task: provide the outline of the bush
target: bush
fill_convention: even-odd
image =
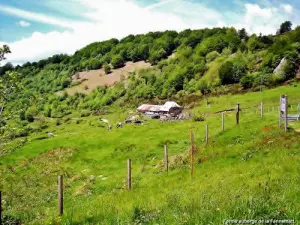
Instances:
[[[124,62],[123,58],[119,55],[115,56],[112,58],[111,64],[113,67],[114,68],[119,68],[124,66]]]
[[[55,123],[57,125],[55,126],[60,126],[62,124],[61,121],[62,120],[57,119]]]
[[[200,115],[194,115],[192,118],[193,121],[196,122],[200,122],[205,121],[205,120],[204,116]]]
[[[111,73],[111,67],[106,63],[104,66],[104,70],[105,74],[107,74]]]
[[[88,68],[92,70],[100,69],[102,65],[101,64],[100,60],[94,58],[90,60],[89,63]]]
[[[227,61],[220,67],[219,73],[222,84],[231,84],[238,83],[242,77],[246,74],[246,67],[242,64],[244,63]]]
[[[26,112],[25,115],[25,116],[28,122],[34,122],[34,117],[37,113],[36,108],[34,107],[29,108]]]
[[[83,110],[82,112],[81,110],[80,117],[87,117],[91,115],[91,112],[87,110]]]
[[[213,61],[219,56],[221,55],[216,51],[213,51],[209,53],[206,55],[206,60],[208,63]]]
[[[64,89],[65,88],[69,87],[72,82],[73,81],[69,78],[66,78],[61,81],[61,85]]]
[[[246,88],[251,88],[253,86],[254,78],[254,77],[250,75],[245,75],[247,76],[242,77],[240,81],[241,84],[243,88],[248,89]]]
[[[19,116],[21,121],[27,120],[26,119],[25,111],[21,111]]]
[[[152,65],[156,64],[162,59],[167,57],[167,54],[165,50],[163,49],[159,49],[161,50],[153,51],[151,52],[149,58],[149,60]]]

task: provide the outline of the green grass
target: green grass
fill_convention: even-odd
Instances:
[[[288,86],[257,93],[209,98],[212,106],[207,109],[204,101],[192,111],[196,114],[205,113],[209,115],[204,122],[181,121],[164,123],[154,120],[148,120],[141,126],[126,125],[123,129],[114,129],[109,133],[105,127],[101,127],[97,117],[85,117],[78,125],[74,119],[57,126],[53,120],[43,132],[30,136],[26,144],[1,158],[0,170],[1,180],[0,186],[6,202],[4,206],[4,217],[20,221],[24,224],[222,224],[224,219],[294,219],[300,222],[300,153],[299,134],[293,130],[299,127],[299,122],[290,123],[290,132],[286,134],[278,128],[278,113],[274,111],[266,112],[264,120],[260,120],[260,115],[255,113],[256,107],[241,112],[241,124],[236,127],[234,113],[225,113],[225,132],[221,132],[221,116],[211,112],[234,107],[238,101],[242,109],[258,105],[263,98],[266,110],[278,104],[280,94],[288,94],[295,111],[299,91],[298,87]],[[65,197],[65,212],[62,218],[57,217],[57,177],[60,173],[64,175]],[[195,132],[195,141],[197,148],[194,177],[190,178],[189,133],[190,128]],[[128,157],[132,159],[133,190],[126,191],[126,161]],[[163,144],[169,142],[170,170],[167,174],[163,168]],[[126,113],[116,112],[104,117],[115,123],[126,118]],[[205,124],[208,124],[210,137],[208,146],[204,141]],[[56,137],[37,140],[46,135],[47,130],[55,133]]]

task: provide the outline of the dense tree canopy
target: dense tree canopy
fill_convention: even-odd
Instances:
[[[289,79],[293,79],[299,67],[300,41],[300,26],[291,32],[283,33],[291,29],[291,24],[286,22],[282,26],[283,35],[274,36],[248,34],[244,28],[238,31],[233,28],[219,28],[196,30],[188,29],[178,33],[174,31],[155,32],[139,35],[130,35],[120,40],[112,39],[106,41],[93,43],[79,50],[72,56],[60,54],[32,63],[28,62],[21,66],[14,67],[9,63],[0,68],[0,77],[10,72],[19,72],[24,91],[17,93],[9,107],[14,107],[23,110],[22,118],[31,118],[38,114],[54,117],[60,117],[69,113],[73,110],[98,110],[105,106],[116,102],[116,104],[134,103],[144,99],[163,99],[186,95],[197,92],[201,92],[216,88],[221,85],[234,84],[238,83],[244,88],[254,88],[262,84],[261,79],[263,78],[263,85],[272,86]],[[116,69],[124,66],[127,61],[137,62],[141,60],[149,61],[153,66],[151,68],[138,70],[131,74],[127,80],[122,81],[112,87],[98,87],[88,95],[77,93],[71,97],[65,93],[61,95],[54,94],[77,83],[71,80],[71,76],[81,71],[103,68],[108,77],[112,68]],[[287,63],[279,74],[272,73],[284,57]],[[1,49],[1,60],[10,50],[6,47]]]

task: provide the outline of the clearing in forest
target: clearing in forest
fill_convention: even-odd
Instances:
[[[112,70],[112,72],[106,75],[103,68],[96,70],[91,70],[83,72],[79,72],[78,75],[73,75],[72,77],[72,81],[73,83],[78,82],[81,84],[66,89],[67,93],[71,95],[75,94],[76,92],[81,93],[88,93],[92,91],[94,89],[99,86],[111,86],[120,81],[121,81],[122,77],[127,78],[130,72],[133,72],[138,69],[145,69],[151,67],[151,64],[144,61],[141,61],[137,62],[127,62],[124,67],[117,69]]]

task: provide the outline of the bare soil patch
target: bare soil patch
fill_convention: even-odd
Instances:
[[[94,89],[99,86],[111,86],[120,81],[123,77],[125,80],[128,76],[130,72],[133,72],[138,69],[145,69],[151,67],[151,64],[144,61],[140,61],[138,62],[127,62],[124,67],[118,69],[112,70],[113,71],[109,74],[105,74],[104,69],[86,71],[84,72],[80,72],[76,75],[72,75],[72,82],[81,82],[81,84],[66,89],[69,95],[72,95],[76,93],[76,92],[81,93],[88,93],[92,91]],[[62,94],[62,92],[58,92],[58,94]]]

